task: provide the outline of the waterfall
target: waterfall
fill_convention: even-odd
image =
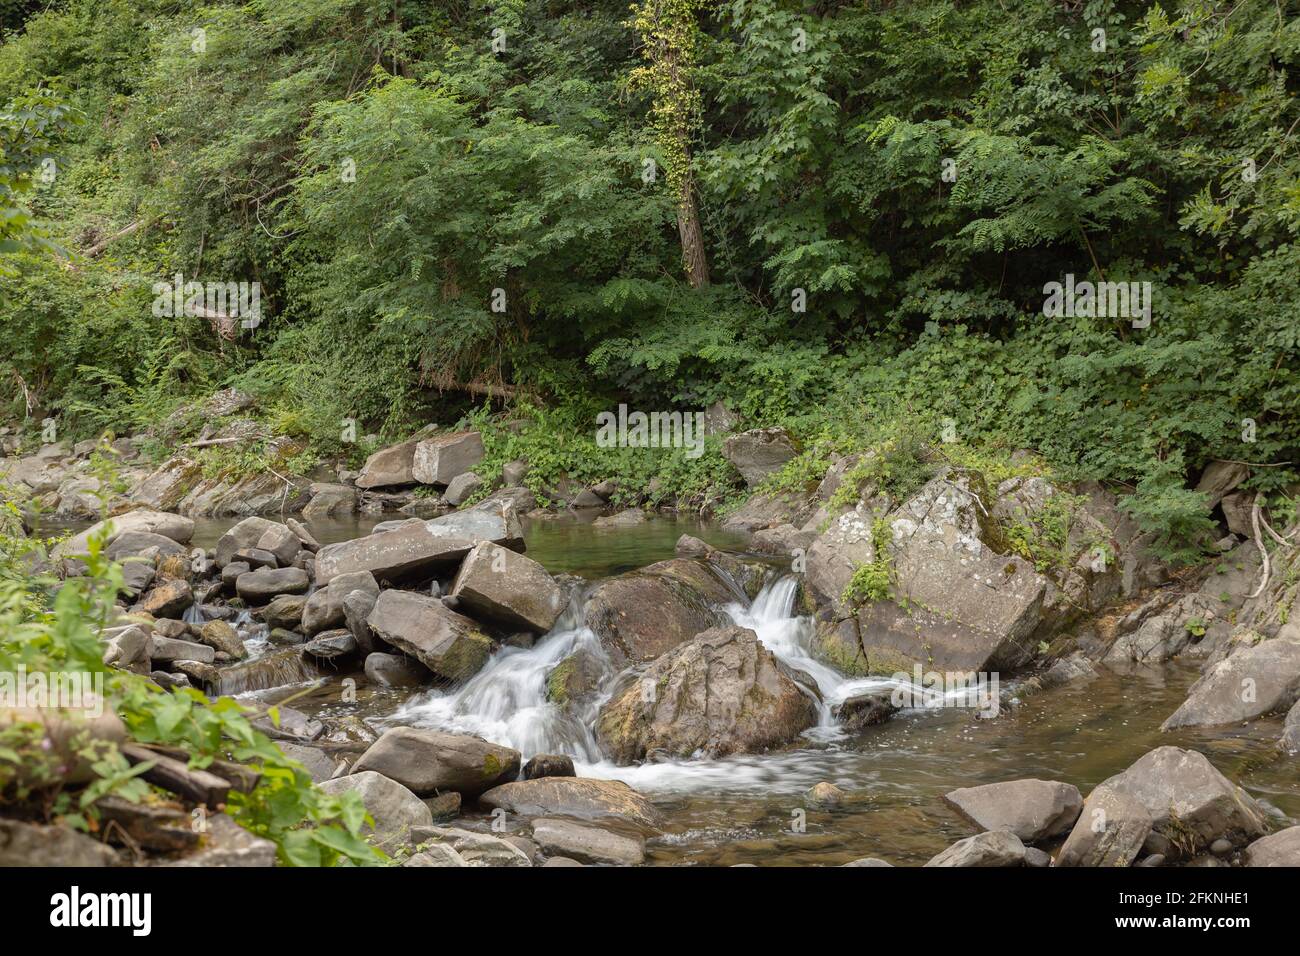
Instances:
[[[206,622],[206,618],[202,610],[200,603],[196,599],[185,611],[182,619],[185,623],[200,626]]]

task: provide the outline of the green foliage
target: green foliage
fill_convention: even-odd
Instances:
[[[1120,497],[1120,506],[1134,518],[1142,529],[1153,534],[1152,550],[1160,559],[1177,564],[1191,564],[1202,556],[1214,528],[1203,495],[1182,486],[1168,468],[1162,468],[1139,480],[1134,493]]]
[[[887,520],[883,517],[875,519],[872,529],[872,540],[875,557],[871,561],[857,566],[843,593],[842,602],[855,608],[870,603],[893,599],[896,576],[891,553],[891,529]]]

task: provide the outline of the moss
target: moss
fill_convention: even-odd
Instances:
[[[566,658],[550,671],[547,677],[547,699],[563,707],[570,701],[569,682],[576,670],[575,659],[571,656]]]

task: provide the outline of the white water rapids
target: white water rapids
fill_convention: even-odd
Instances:
[[[404,703],[386,722],[475,734],[521,751],[525,760],[537,753],[562,753],[572,755],[581,775],[623,780],[638,788],[652,790],[741,789],[770,789],[774,772],[793,771],[800,760],[800,752],[726,758],[679,760],[620,767],[603,759],[592,730],[599,707],[607,700],[618,677],[596,635],[582,622],[583,601],[577,595],[551,632],[529,649],[506,647],[497,652],[477,675],[458,689],[427,691]],[[798,580],[791,574],[769,581],[749,606],[733,602],[724,609],[735,623],[754,630],[762,644],[785,664],[810,676],[822,696],[818,725],[804,733],[811,745],[830,745],[843,737],[830,714],[834,705],[850,697],[869,692],[888,692],[904,683],[896,679],[876,677],[849,679],[811,657],[809,650],[812,620],[793,614]],[[569,655],[582,649],[604,665],[599,694],[588,704],[568,712],[547,699],[547,675]],[[788,786],[801,785],[802,774],[789,773]]]

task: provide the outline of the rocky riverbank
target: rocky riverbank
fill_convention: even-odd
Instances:
[[[772,492],[763,481],[794,455],[793,444],[777,429],[733,434],[726,453],[755,493],[723,525],[751,539],[749,550],[731,554],[684,535],[675,557],[592,583],[553,574],[527,554],[522,518],[568,509],[609,509],[613,486],[556,489],[544,508],[521,481],[528,463],[512,462],[495,490],[473,473],[483,447],[474,431],[434,432],[376,452],[359,472],[324,483],[283,475],[278,496],[261,484],[212,485],[177,455],[158,467],[137,464],[135,443],[48,448],[0,463],[6,479],[64,518],[83,514],[91,454],[117,456],[127,487],[109,496],[114,517],[59,544],[47,568],[64,577],[83,573],[87,542],[97,530],[124,571],[119,617],[101,632],[105,661],[167,687],[190,686],[211,694],[255,692],[324,677],[347,693],[358,685],[449,692],[492,677],[491,662],[566,628],[591,635],[546,667],[546,707],[593,752],[535,753],[469,734],[419,726],[375,726],[354,717],[313,717],[286,706],[258,723],[329,792],[357,791],[374,819],[367,831],[376,845],[411,866],[636,864],[663,828],[663,810],[621,781],[576,775],[574,756],[627,765],[788,751],[818,728],[868,733],[899,710],[878,675],[923,672],[997,675],[1020,696],[1090,678],[1101,668],[1127,674],[1168,660],[1195,661],[1204,671],[1165,728],[1230,725],[1287,714],[1279,753],[1300,751],[1300,631],[1290,614],[1300,582],[1300,565],[1285,533],[1261,563],[1259,516],[1242,509],[1241,468],[1213,466],[1200,481],[1223,533],[1212,545],[1220,558],[1193,570],[1169,568],[1105,487],[1053,484],[1026,454],[995,470],[931,461],[917,481],[903,483],[869,455],[841,459],[804,490]],[[1020,780],[953,791],[944,800],[979,832],[936,856],[929,865],[1278,865],[1300,859],[1300,829],[1231,782],[1196,751],[1160,746],[1086,795],[1066,781]],[[26,822],[4,821],[0,860],[271,864],[264,845],[223,825],[197,841],[134,840],[130,849]],[[787,567],[796,576],[798,609],[811,621],[805,659],[766,643],[724,609],[749,603]],[[118,806],[141,834],[174,829],[205,781],[178,761],[170,777],[154,776],[179,802],[157,821]],[[405,511],[360,538],[323,545],[311,534],[311,519],[357,509]],[[191,547],[195,517],[219,508],[245,514],[210,548]],[[853,796],[826,782],[806,794],[806,806],[833,806]],[[646,518],[627,508],[596,519],[611,535]],[[229,788],[251,784],[234,764],[204,771]]]

